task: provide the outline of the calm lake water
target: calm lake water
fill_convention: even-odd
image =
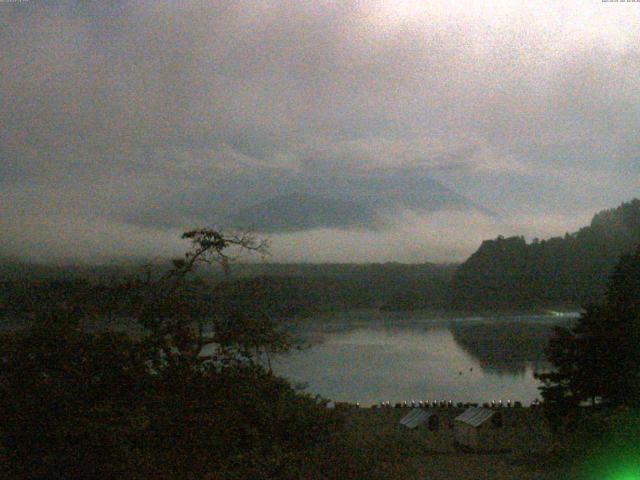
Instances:
[[[474,402],[518,400],[528,405],[539,396],[539,383],[533,376],[534,372],[548,369],[548,365],[542,361],[542,350],[554,325],[568,325],[578,316],[528,316],[484,318],[435,318],[419,313],[380,312],[375,310],[362,310],[315,316],[296,326],[296,334],[308,344],[307,348],[278,357],[274,362],[274,371],[296,383],[305,383],[306,391],[337,401],[359,402],[363,405],[371,405],[382,401],[443,400]]]

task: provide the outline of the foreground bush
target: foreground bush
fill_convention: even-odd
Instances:
[[[339,426],[338,418],[319,401],[294,391],[288,383],[253,365],[218,368],[176,363],[152,369],[147,359],[144,345],[121,334],[107,333],[89,334],[62,321],[44,323],[27,331],[5,335],[1,340],[0,401],[0,448],[6,473],[13,478],[41,479],[108,478],[290,478],[291,469],[302,470],[308,453],[319,445],[328,443]]]
[[[358,479],[395,478],[395,456],[361,448],[343,432],[341,414],[325,407],[325,402],[293,390],[290,384],[261,366],[261,359],[285,352],[293,346],[289,335],[264,298],[253,290],[235,292],[226,299],[219,287],[191,278],[197,263],[219,263],[228,271],[228,248],[261,252],[265,243],[247,235],[226,235],[215,230],[201,229],[184,233],[183,238],[191,242],[191,249],[164,274],[154,278],[152,273],[107,286],[93,286],[102,302],[72,286],[69,296],[47,291],[43,299],[35,295],[27,312],[14,303],[12,314],[23,316],[29,328],[0,336],[0,478],[61,480],[66,479],[261,479]],[[136,338],[108,330],[110,320],[132,321]],[[94,320],[95,333],[81,328],[86,320]]]

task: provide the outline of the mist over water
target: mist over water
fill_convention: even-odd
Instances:
[[[554,325],[569,324],[574,317],[535,316],[491,318],[459,318],[433,319],[424,314],[379,312],[371,309],[316,316],[297,326],[296,332],[308,348],[278,357],[274,363],[275,372],[293,381],[305,384],[307,392],[337,401],[359,402],[365,406],[387,400],[393,402],[417,400],[451,400],[455,402],[482,402],[516,400],[529,404],[539,396],[539,384],[533,374],[549,367],[543,359],[543,349]],[[469,335],[474,337],[474,343],[465,342]],[[511,331],[515,332],[512,341],[508,341]]]

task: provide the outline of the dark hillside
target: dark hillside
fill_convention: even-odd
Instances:
[[[483,242],[479,249],[460,266],[453,277],[450,291],[451,305],[457,309],[521,309],[525,310],[537,307],[565,305],[576,306],[595,301],[603,295],[607,280],[620,255],[632,252],[640,240],[640,200],[635,199],[614,209],[603,211],[595,215],[590,225],[572,234],[529,243],[522,237],[499,238]]]

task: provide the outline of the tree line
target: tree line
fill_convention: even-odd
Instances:
[[[574,233],[546,240],[537,240],[527,243],[523,237],[498,238],[483,242],[479,249],[457,269],[452,279],[449,292],[450,306],[455,309],[468,310],[529,310],[537,308],[564,306],[577,307],[602,298],[606,290],[608,278],[621,254],[631,253],[640,241],[640,200],[635,199],[614,209],[603,211],[595,215],[590,225]]]
[[[259,288],[239,291],[223,282],[209,283],[192,275],[198,266],[220,262],[226,269],[230,248],[260,252],[265,245],[254,237],[229,235],[205,229],[184,233],[192,248],[164,272],[148,272],[105,285],[76,284],[76,289],[63,282],[52,289],[42,288],[24,311],[14,304],[4,306],[22,318],[23,323],[0,334],[0,478],[41,479],[302,479],[383,478],[390,453],[380,450],[373,454],[354,444],[345,433],[343,412],[326,408],[327,400],[297,391],[285,380],[274,375],[264,359],[293,347],[283,318],[261,298]],[[136,330],[110,328],[109,320],[118,321],[124,314]],[[102,328],[86,327],[99,315]]]
[[[557,327],[547,349],[547,355],[554,369],[537,377],[543,382],[541,389],[544,410],[555,432],[557,441],[553,453],[558,460],[573,469],[578,478],[632,478],[631,473],[640,471],[640,448],[636,440],[640,437],[640,333],[640,243],[634,253],[621,256],[608,280],[605,295],[587,304],[579,320],[572,327]]]
[[[640,200],[635,199],[616,208],[597,213],[590,225],[563,237],[528,242],[522,237],[498,238],[486,241],[461,265],[450,264],[440,265],[430,263],[411,265],[394,263],[376,264],[284,264],[260,263],[235,265],[233,279],[226,278],[222,268],[202,268],[191,277],[191,281],[207,281],[227,284],[226,298],[249,291],[280,314],[291,316],[308,314],[322,310],[334,310],[354,308],[381,308],[389,310],[431,309],[456,312],[508,311],[529,312],[554,308],[577,308],[604,295],[608,276],[620,255],[631,252],[640,239]],[[95,305],[105,301],[104,285],[132,272],[133,268],[100,267],[67,269],[41,266],[36,277],[27,266],[4,264],[0,285],[0,314],[11,315],[11,310],[24,309],[43,300],[49,295],[78,297],[80,292]],[[157,275],[163,270],[159,265],[149,265],[147,271]]]

